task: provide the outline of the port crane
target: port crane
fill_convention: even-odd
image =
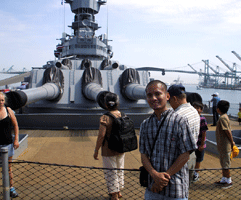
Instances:
[[[241,62],[241,58],[240,55],[235,52],[236,51],[230,51],[238,58]]]
[[[189,64],[187,64],[190,68],[194,70],[200,77],[201,75],[202,77],[203,73],[199,72],[195,69]]]
[[[236,69],[236,65],[234,62],[233,69],[225,62],[224,62],[222,58],[220,58],[217,54],[216,56],[228,69],[232,72],[236,72],[237,71]]]
[[[4,67],[2,71],[0,71],[0,73],[7,74],[22,74],[27,72],[29,71],[25,68],[24,67],[22,71],[14,71],[13,69],[14,65],[13,65],[8,69],[6,71]]]
[[[215,74],[219,74],[219,66],[217,66],[217,70],[214,70],[209,64],[209,60],[202,60],[205,64],[205,71],[204,72],[208,74],[209,73],[209,69],[211,69]]]
[[[225,78],[225,82],[228,86],[228,78],[231,78],[231,86],[235,86],[233,85],[238,84],[239,80],[238,76],[237,75],[237,70],[236,63],[233,63],[233,68],[232,68],[221,58],[217,55],[216,56],[228,69],[232,72],[226,72],[225,75],[226,75]],[[233,81],[234,79],[234,83]]]
[[[214,85],[216,86],[218,84],[219,80],[218,81],[219,77],[219,70],[218,72],[219,67],[217,65],[217,70],[214,70],[209,64],[209,60],[201,60],[205,63],[204,70],[205,74],[206,74],[204,78],[204,85],[207,86],[215,84]],[[209,69],[210,69],[216,74],[211,74],[209,73]],[[211,79],[210,75],[211,76],[214,76],[215,78],[216,79]]]

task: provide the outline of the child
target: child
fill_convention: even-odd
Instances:
[[[238,121],[240,126],[241,120],[241,108],[239,108],[238,117]]]
[[[195,169],[196,169],[193,176],[193,180],[191,181],[195,182],[199,180],[199,172],[198,174],[200,167],[202,161],[203,161],[205,149],[206,147],[206,142],[205,144],[206,138],[206,131],[208,130],[206,118],[200,114],[203,112],[203,107],[204,107],[202,103],[200,102],[194,102],[193,105],[193,107],[197,110],[199,115],[200,115],[200,130],[197,143],[198,149],[197,148],[195,152],[196,156],[196,164]]]
[[[218,103],[217,107],[217,111],[220,115],[220,117],[217,123],[216,132],[217,148],[219,153],[221,168],[222,166],[222,173],[223,177],[222,177],[221,181],[215,182],[215,184],[220,186],[221,188],[226,189],[232,187],[232,182],[229,169],[231,165],[230,154],[233,148],[234,143],[233,140],[230,123],[227,113],[230,105],[228,101],[222,100]]]

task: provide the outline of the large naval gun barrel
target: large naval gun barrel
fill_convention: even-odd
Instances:
[[[110,92],[103,89],[102,86],[102,77],[100,72],[97,68],[89,67],[90,68],[86,68],[83,74],[82,81],[82,92],[85,97],[90,100],[96,101],[99,105],[101,107],[104,109],[106,109],[106,107],[104,101],[105,95]]]
[[[64,80],[62,71],[59,68],[55,67],[49,67],[51,68],[47,68],[44,72],[43,81],[43,85],[39,87],[25,90],[17,91],[12,91],[6,94],[8,100],[7,105],[8,106],[15,110],[20,108],[26,105],[36,102],[40,100],[44,100],[57,101],[62,97],[63,91]]]
[[[146,93],[145,89],[146,87],[142,85],[140,85],[140,77],[138,72],[136,69],[128,68],[122,74],[120,78],[120,82],[121,92],[124,97],[130,100],[136,101],[140,99],[146,99]],[[190,102],[191,104],[196,101],[198,102],[202,102],[202,96],[201,98],[200,94],[191,92],[185,92],[186,94],[187,102]]]
[[[55,63],[55,66],[61,69],[67,70],[71,70],[72,68],[72,62],[68,59],[63,59],[62,62],[59,62],[59,61]]]
[[[141,99],[146,99],[146,97],[145,86],[141,85],[140,84],[140,77],[138,71],[132,68],[127,68],[122,74],[120,78],[120,82],[121,92],[124,97],[130,100],[134,100],[135,101]]]

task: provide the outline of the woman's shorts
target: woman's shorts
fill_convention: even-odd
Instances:
[[[199,151],[198,148],[196,151],[195,149],[196,158],[196,162],[202,162],[204,158],[205,148],[203,151]]]
[[[241,118],[238,118],[238,122],[241,122]]]
[[[8,157],[12,157],[14,154],[14,149],[13,142],[12,144],[6,145],[0,145],[0,149],[3,147],[8,147]],[[0,158],[2,153],[0,150]]]

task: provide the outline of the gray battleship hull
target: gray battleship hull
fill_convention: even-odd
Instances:
[[[68,129],[93,130],[97,130],[99,127],[99,120],[102,114],[103,113],[95,114],[91,114],[63,113],[38,113],[36,114],[16,114],[16,115],[20,128],[23,129],[55,130]],[[142,121],[150,116],[151,112],[150,114],[144,113],[143,114],[137,113],[132,113],[127,115],[134,121],[134,125],[137,129],[139,128]]]

